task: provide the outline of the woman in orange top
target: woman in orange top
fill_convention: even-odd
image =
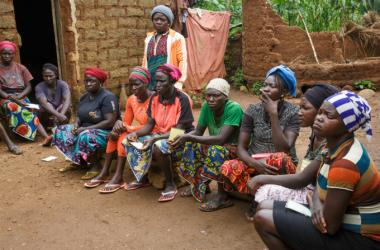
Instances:
[[[96,187],[103,183],[105,183],[109,173],[110,166],[117,153],[117,166],[113,177],[104,187],[99,190],[100,193],[112,193],[125,186],[126,184],[123,179],[123,172],[126,161],[126,154],[124,146],[121,143],[128,134],[138,130],[144,126],[148,119],[147,112],[146,114],[149,102],[149,98],[153,93],[146,88],[151,79],[149,72],[145,68],[139,67],[134,67],[129,77],[129,87],[133,95],[128,98],[123,121],[120,120],[116,121],[107,144],[105,161],[101,173],[90,181],[85,183],[85,187],[91,188]],[[134,120],[138,123],[135,125],[131,125]]]

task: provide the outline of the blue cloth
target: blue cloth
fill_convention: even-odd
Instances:
[[[267,78],[271,75],[276,74],[282,79],[291,96],[296,96],[296,79],[295,74],[291,69],[284,65],[281,65],[274,67],[267,72],[266,77]]]
[[[360,127],[365,131],[367,135],[367,139],[371,139],[372,135],[371,123],[371,107],[365,99],[350,91],[342,91],[326,99],[326,101],[332,104],[336,109],[342,119],[345,126],[349,132],[353,132]]]

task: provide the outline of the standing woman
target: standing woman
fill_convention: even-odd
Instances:
[[[283,152],[287,155],[281,154],[280,158],[284,163],[283,173],[294,173],[298,162],[295,147],[295,142],[299,132],[299,128],[298,107],[284,100],[285,94],[296,95],[296,80],[294,72],[283,64],[268,70],[263,88],[261,90],[261,102],[256,104],[251,104],[245,112],[240,129],[238,148],[238,155],[239,159],[226,161],[221,168],[224,176],[224,189],[228,191],[236,191],[247,194],[249,193],[247,185],[247,181],[251,175],[265,174],[274,175],[279,173],[278,169],[261,161],[254,159],[251,154]],[[206,211],[214,210],[225,207],[229,202],[227,193],[220,188],[219,194],[215,199],[201,205],[201,210]]]
[[[80,99],[78,106],[77,119],[75,124],[62,125],[57,127],[53,139],[53,143],[57,149],[75,164],[79,165],[84,162],[91,168],[81,179],[90,179],[99,174],[100,167],[99,164],[99,153],[105,150],[108,137],[119,114],[118,101],[115,95],[103,88],[103,85],[107,78],[107,73],[100,69],[96,68],[87,68],[85,71],[85,80],[84,78],[86,93]]]
[[[155,77],[155,73],[158,66],[167,63],[178,67],[182,74],[182,76],[176,81],[175,87],[181,89],[186,79],[187,71],[187,55],[185,38],[179,33],[171,29],[170,28],[174,20],[174,16],[170,8],[164,5],[159,5],[154,7],[151,13],[151,17],[155,31],[147,34],[145,41],[144,54],[142,66],[148,69],[152,77],[152,78],[148,86],[149,90],[153,90],[156,82]]]
[[[173,178],[172,157],[174,153],[170,148],[168,143],[169,133],[172,128],[177,128],[189,132],[193,130],[193,121],[194,121],[190,99],[188,96],[174,87],[175,82],[181,77],[181,73],[177,67],[169,64],[165,64],[157,67],[156,78],[156,91],[158,92],[151,97],[147,112],[148,120],[145,126],[135,132],[129,134],[123,143],[126,148],[128,163],[138,182],[141,182],[151,165],[154,164],[162,169],[165,175],[166,180],[165,187],[158,200],[160,202],[173,200],[178,192]],[[139,141],[145,144],[142,148],[137,148],[131,143]]]
[[[133,182],[127,185],[127,187],[123,179],[123,173],[126,161],[126,152],[122,142],[128,134],[138,130],[146,124],[148,117],[146,112],[149,104],[149,99],[153,92],[148,90],[147,86],[150,81],[151,77],[148,71],[144,67],[134,67],[129,77],[129,88],[133,94],[132,96],[128,97],[123,120],[117,120],[114,126],[107,144],[105,159],[101,173],[97,176],[84,184],[85,187],[91,188],[96,187],[103,183],[108,182],[105,186],[98,191],[101,193],[111,193],[116,191],[125,186],[127,190],[137,189],[146,185],[146,183]],[[117,161],[116,170],[111,180],[107,182],[108,177],[111,164],[117,154]],[[135,120],[137,122],[132,124]]]
[[[42,74],[44,81],[38,84],[35,89],[35,94],[40,106],[39,114],[39,118],[42,124],[47,128],[52,128],[58,125],[68,123],[71,115],[70,104],[71,106],[71,95],[70,90],[68,85],[65,81],[58,79],[58,68],[54,65],[49,63],[45,63],[42,68]]]
[[[44,128],[41,124],[38,118],[31,110],[26,107],[30,102],[27,96],[31,91],[32,89],[30,82],[33,78],[32,76],[25,66],[22,65],[13,61],[17,46],[15,43],[8,41],[2,41],[0,45],[0,99],[1,113],[7,117],[9,126],[13,132],[30,141],[34,141],[37,131],[44,137],[44,141],[43,145],[48,145],[51,139],[46,132]]]

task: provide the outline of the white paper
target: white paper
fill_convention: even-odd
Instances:
[[[143,143],[139,142],[131,142],[131,146],[132,145],[136,148],[140,150],[143,149],[144,145]]]
[[[49,156],[44,158],[43,157],[42,161],[49,162],[54,160],[58,158],[55,156]]]
[[[35,104],[29,103],[25,106],[28,108],[38,110],[40,109],[38,104]]]
[[[288,200],[285,206],[288,209],[292,210],[301,214],[304,214],[306,216],[311,217],[311,213],[310,209],[303,205],[294,201],[290,200]]]

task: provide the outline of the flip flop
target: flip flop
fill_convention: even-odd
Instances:
[[[166,192],[162,192],[160,198],[159,196],[158,202],[164,202],[174,200],[174,197],[175,199],[177,192],[178,194],[178,190],[174,190],[172,191]]]
[[[135,190],[137,189],[151,186],[151,184],[147,182],[146,183],[132,182],[130,183],[125,185],[124,189],[128,191]]]
[[[100,180],[92,179],[89,181],[84,183],[84,186],[88,188],[93,188],[98,186],[104,183],[106,183],[109,181],[105,180]]]
[[[79,167],[78,165],[77,165],[72,164],[68,165],[64,167],[59,169],[59,172],[63,173],[68,171],[73,170]]]
[[[206,203],[203,203],[199,208],[201,211],[206,212],[212,212],[220,209],[227,208],[233,206],[232,200],[228,199],[218,204],[216,201],[217,200],[211,200]]]
[[[100,174],[100,171],[87,171],[85,175],[80,178],[83,180],[89,180],[95,177]]]
[[[99,189],[99,193],[104,194],[116,192],[118,190],[125,187],[126,183],[120,184],[115,184],[107,183],[103,188]]]

